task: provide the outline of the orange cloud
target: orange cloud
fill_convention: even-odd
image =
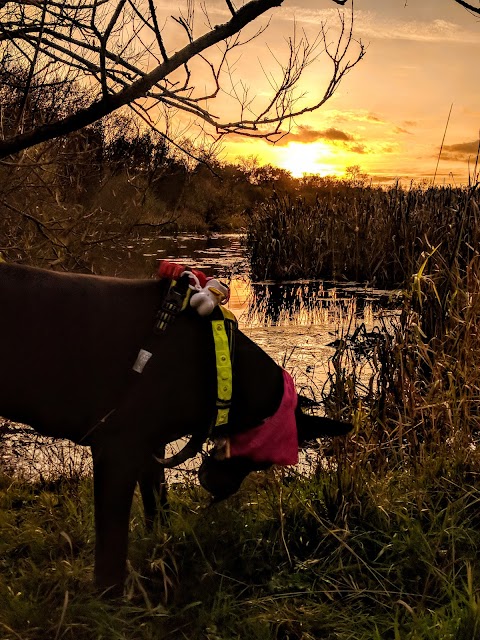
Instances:
[[[394,132],[398,134],[402,134],[402,133],[411,135],[411,132],[404,128],[397,126],[396,128],[395,126]]]
[[[314,129],[314,128],[307,125],[300,125],[295,132],[290,132],[281,138],[281,140],[276,144],[280,146],[285,146],[291,142],[308,143],[316,142],[320,140],[335,141],[340,141],[345,142],[354,140],[352,136],[344,131],[333,127],[323,130]]]
[[[473,140],[475,141],[459,143],[451,145],[444,145],[442,153],[442,160],[445,160],[461,162],[468,162],[477,155],[479,148],[479,140]]]
[[[450,152],[455,152],[459,153],[468,154],[476,153],[478,149],[479,143],[478,139],[471,142],[458,143],[451,145],[445,145],[443,150]]]

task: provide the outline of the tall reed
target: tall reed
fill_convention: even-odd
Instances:
[[[479,197],[476,189],[445,187],[423,188],[412,186],[407,190],[398,184],[387,189],[347,187],[318,192],[314,202],[276,194],[270,201],[259,206],[249,220],[246,242],[252,278],[256,280],[280,280],[302,278],[346,278],[352,280],[373,282],[380,286],[402,285],[414,271],[422,252],[427,252],[434,246],[441,246],[445,256],[467,248],[467,241],[474,246],[479,241],[480,229],[475,223],[479,206]]]

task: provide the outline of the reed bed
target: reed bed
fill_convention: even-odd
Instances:
[[[404,284],[415,270],[422,253],[434,246],[441,246],[445,255],[454,255],[460,247],[477,246],[480,233],[479,220],[479,194],[474,186],[466,188],[441,187],[423,188],[412,186],[407,190],[398,184],[387,189],[350,187],[342,186],[318,192],[314,202],[276,194],[270,201],[260,205],[249,219],[246,241],[252,279],[256,281],[308,278],[343,279],[365,281],[384,287]]]

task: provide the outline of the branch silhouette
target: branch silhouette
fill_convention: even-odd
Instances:
[[[263,105],[252,106],[259,93],[252,99],[244,82],[233,78],[234,65],[229,62],[229,55],[263,33],[266,27],[260,26],[255,34],[241,39],[241,32],[268,12],[281,6],[283,0],[251,0],[238,9],[231,0],[226,0],[222,12],[229,20],[214,25],[203,6],[208,31],[198,36],[194,33],[194,4],[189,2],[187,16],[172,17],[173,21],[162,26],[155,3],[151,0],[92,1],[88,3],[64,3],[47,0],[0,3],[0,61],[3,65],[4,86],[17,82],[22,93],[22,111],[16,116],[17,126],[4,126],[0,143],[0,159],[34,146],[77,131],[128,105],[142,111],[147,120],[154,122],[161,109],[176,113],[180,111],[202,122],[218,137],[231,133],[274,139],[281,134],[281,125],[300,115],[319,108],[330,98],[342,79],[364,56],[365,50],[361,42],[355,41],[352,30],[353,13],[348,27],[344,15],[340,13],[340,37],[333,44],[323,24],[317,38],[311,42],[304,35],[291,37],[288,42],[289,53],[287,63],[275,62],[279,66],[277,79],[270,70],[264,70],[270,92]],[[35,102],[31,91],[48,93],[53,85],[68,84],[83,87],[88,97],[75,108],[54,113],[46,122],[29,120],[29,100]],[[304,71],[323,54],[332,68],[322,96],[310,102],[298,90]],[[236,102],[240,117],[227,121],[212,110],[211,102],[220,96]],[[178,25],[182,29],[185,45],[172,52],[167,43],[167,36],[178,42]],[[339,4],[345,4],[345,0],[333,0]]]

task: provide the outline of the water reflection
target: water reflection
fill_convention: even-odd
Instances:
[[[328,377],[331,357],[334,352],[336,342],[355,331],[361,324],[367,333],[378,330],[381,325],[389,325],[389,316],[397,316],[398,296],[391,292],[369,289],[353,282],[341,286],[332,283],[317,281],[303,281],[279,283],[250,283],[246,278],[233,278],[230,283],[231,287],[230,308],[236,315],[243,331],[260,346],[277,362],[286,368],[294,377],[298,389],[319,397]]]
[[[248,323],[253,325],[260,324],[267,326],[273,325],[294,324],[302,326],[312,324],[335,324],[353,316],[369,322],[373,321],[373,314],[385,306],[385,297],[379,293],[375,295],[366,290],[340,287],[331,283],[315,281],[275,284],[265,283],[255,283],[251,285],[251,294],[247,313]]]
[[[158,263],[163,259],[167,259],[204,270],[207,275],[215,275],[222,278],[229,278],[233,273],[246,272],[246,267],[243,249],[243,236],[239,234],[217,234],[210,236],[194,234],[179,234],[174,236],[146,236],[130,239],[124,246],[112,245],[105,248],[104,254],[96,258],[93,265],[97,273],[105,275],[142,278],[154,276],[158,268]]]
[[[184,235],[173,237],[161,237],[162,248],[157,249],[157,260],[165,258],[180,262],[185,262],[191,266],[203,270],[209,275],[214,275],[223,278],[228,277],[242,265],[245,271],[243,248],[243,236],[236,234],[218,234],[210,236],[188,236]]]
[[[248,268],[243,249],[243,236],[238,234],[216,234],[208,237],[194,234],[179,234],[175,236],[146,236],[130,239],[124,247],[112,246],[98,260],[95,265],[98,272],[126,277],[154,277],[161,259],[166,259],[204,270],[207,275],[215,276],[228,282],[231,288],[231,297],[229,306],[239,317],[243,328],[295,325],[300,326],[318,325],[336,332],[339,324],[345,325],[351,318],[359,319],[369,325],[374,321],[375,313],[391,305],[391,296],[389,292],[375,290],[353,283],[342,284],[320,281],[300,281],[280,283],[251,283],[248,278]]]
[[[300,281],[280,283],[252,283],[244,278],[232,278],[229,283],[231,291],[229,306],[240,318],[244,327],[262,326],[266,327],[291,325],[302,326],[317,325],[335,327],[339,322],[343,324],[354,319],[359,320],[369,325],[374,321],[376,315],[383,310],[398,308],[398,293],[369,289],[352,283],[344,286],[322,281]]]

